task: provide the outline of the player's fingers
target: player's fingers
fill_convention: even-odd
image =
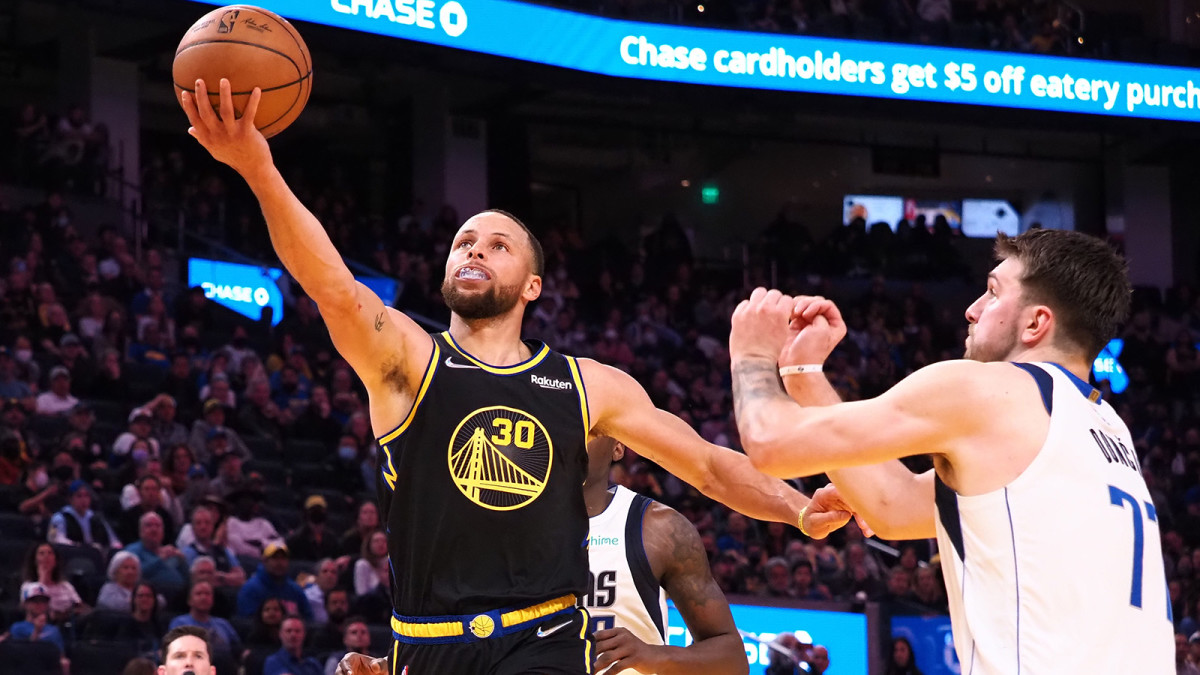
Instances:
[[[809,523],[806,527],[812,537],[818,539],[822,539],[833,531],[847,523],[852,516],[851,512],[839,510],[835,510],[826,512],[809,515]]]
[[[875,536],[873,529],[869,526],[861,515],[855,513],[854,517],[860,529],[866,537],[870,537]]]
[[[808,304],[803,314],[803,317],[811,321],[816,316],[822,313],[824,307],[830,302],[822,296],[814,296]]]
[[[221,120],[227,132],[232,133],[236,130],[236,115],[233,103],[231,84],[227,78],[221,78],[219,85],[220,114]]]
[[[185,113],[191,126],[196,128],[200,123],[200,119],[198,115],[194,96],[192,92],[185,90],[181,92],[180,99],[181,106]]]
[[[195,101],[198,115],[203,123],[205,131],[211,131],[219,121],[217,114],[213,107],[211,97],[207,89],[207,86],[203,79],[197,79],[195,87]]]
[[[750,307],[756,307],[760,304],[767,293],[767,289],[761,287],[757,287],[752,292],[749,298]]]
[[[245,109],[242,116],[243,123],[251,126],[255,126],[254,122],[262,95],[260,87],[255,87],[251,93]]]

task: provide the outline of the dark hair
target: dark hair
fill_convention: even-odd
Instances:
[[[1025,267],[1020,282],[1027,302],[1047,305],[1053,311],[1059,325],[1061,337],[1085,351],[1090,363],[1116,333],[1118,326],[1129,314],[1132,291],[1126,261],[1105,242],[1094,237],[1073,231],[1034,229],[1015,237],[998,234],[994,253],[999,261],[1014,257]]]
[[[533,272],[540,277],[544,275],[545,261],[545,257],[543,247],[538,239],[526,224],[514,215],[506,211],[499,209],[487,209],[481,213],[493,213],[504,216],[512,221],[516,224],[524,231],[528,238],[533,256]]]
[[[124,667],[121,675],[154,675],[156,672],[156,664],[150,659],[143,657],[135,657],[127,662]]]
[[[169,655],[169,650],[172,643],[179,638],[186,636],[191,636],[199,638],[204,642],[206,651],[211,660],[212,649],[208,631],[200,626],[190,625],[184,625],[173,629],[166,633],[162,640],[163,661],[165,662]]]
[[[790,572],[793,577],[797,569],[804,567],[808,569],[815,579],[815,571],[812,562],[806,559],[801,559],[792,564]]]
[[[343,623],[342,633],[343,638],[350,626],[356,623],[361,623],[369,626],[369,622],[361,615],[351,615],[346,618]]]
[[[51,573],[51,580],[57,584],[61,579],[61,562],[57,552],[50,543],[42,541],[34,544],[27,554],[24,566],[24,581],[30,581],[37,582],[38,578],[37,565],[36,560],[37,552],[41,546],[45,546],[50,547],[55,556],[55,565]]]

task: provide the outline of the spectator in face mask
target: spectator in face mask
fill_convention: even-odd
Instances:
[[[322,495],[310,495],[305,502],[305,523],[287,539],[288,547],[294,557],[304,560],[317,560],[338,555],[337,537],[326,529],[327,500]]]
[[[135,442],[141,440],[147,442],[149,456],[160,457],[158,441],[151,436],[152,426],[152,418],[148,411],[141,409],[135,409],[130,415],[128,429],[117,437],[113,444],[112,453],[112,464],[117,465],[129,460],[131,456]]]
[[[333,474],[332,478],[336,481],[336,487],[343,492],[350,494],[364,491],[365,487],[362,476],[362,456],[357,439],[352,435],[347,433],[341,435],[338,444],[337,458],[329,460]]]

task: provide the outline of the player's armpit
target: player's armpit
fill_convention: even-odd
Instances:
[[[657,665],[659,674],[682,673],[693,675],[744,673],[748,670],[744,650],[727,601],[712,574],[703,545],[695,528],[684,516],[664,505],[654,503],[647,512],[643,525],[643,536],[652,567],[694,638],[693,644],[686,648],[667,648],[662,654],[665,662]]]
[[[808,499],[781,481],[767,476],[755,469],[746,455],[706,442],[684,421],[668,412],[656,408],[640,385],[626,373],[588,359],[578,359],[587,390],[594,435],[612,436],[642,456],[657,463],[707,496],[752,518],[781,522],[794,526],[800,509],[808,503]]]

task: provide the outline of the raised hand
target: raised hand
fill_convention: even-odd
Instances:
[[[789,337],[789,323],[794,305],[794,299],[774,289],[769,291],[761,287],[754,290],[749,299],[741,302],[734,311],[731,320],[730,348],[731,361],[747,358],[762,358],[775,361]]]
[[[261,96],[261,90],[257,88],[251,93],[244,111],[240,118],[235,113],[230,85],[228,79],[222,78],[219,85],[219,107],[215,110],[209,103],[209,96],[204,80],[196,80],[195,93],[185,91],[181,93],[181,103],[191,125],[188,131],[217,160],[230,166],[244,176],[258,169],[272,164],[271,154],[266,140],[256,127],[254,122]]]
[[[797,296],[795,300],[789,320],[788,337],[778,356],[779,366],[810,364],[822,364],[846,333],[846,326],[839,310],[833,302],[821,296]]]

